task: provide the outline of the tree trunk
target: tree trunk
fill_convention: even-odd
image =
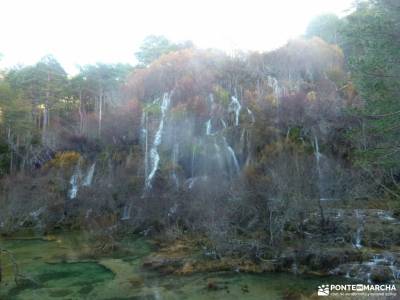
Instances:
[[[82,97],[82,91],[80,88],[79,95],[79,99],[80,103],[79,108],[80,122],[79,131],[80,135],[84,135],[83,134],[85,130],[86,114],[86,113]]]

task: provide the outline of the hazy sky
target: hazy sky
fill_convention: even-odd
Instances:
[[[26,64],[34,63],[46,54],[53,54],[62,64],[68,72],[73,73],[76,65],[100,62],[112,63],[119,62],[135,63],[134,53],[145,36],[151,34],[164,35],[173,41],[192,40],[197,46],[205,48],[212,47],[230,51],[236,49],[269,50],[281,46],[289,39],[303,33],[309,21],[313,16],[327,12],[332,12],[340,15],[351,6],[352,0],[204,0],[146,0],[140,1],[126,0],[0,0],[0,51],[3,55],[0,67],[8,67],[19,63]]]

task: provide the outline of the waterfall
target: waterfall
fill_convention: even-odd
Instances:
[[[36,220],[38,220],[38,218],[46,209],[46,207],[40,207],[40,208],[30,213],[30,217],[31,216]]]
[[[239,119],[241,107],[241,105],[237,98],[234,96],[232,96],[231,99],[232,100],[230,104],[229,105],[229,110],[235,112],[235,125],[238,126],[239,124]]]
[[[240,138],[239,141],[239,147],[242,155],[244,153],[245,143],[245,136],[246,130],[244,127],[241,132]]]
[[[278,81],[275,77],[269,76],[267,78],[267,82],[270,87],[272,88],[274,96],[275,96],[277,102],[278,104],[278,100],[281,95],[281,89],[279,85]]]
[[[315,154],[317,168],[318,176],[321,177],[321,173],[320,162],[321,154],[319,149],[319,145],[317,136],[314,137]]]
[[[251,118],[252,123],[255,123],[255,118],[252,112],[248,107],[247,110],[247,111],[249,115]]]
[[[222,169],[223,167],[223,160],[221,156],[221,151],[219,145],[215,142],[214,141],[214,145],[216,153],[216,158],[220,168]]]
[[[400,270],[398,266],[395,266],[393,260],[390,264],[389,268],[391,269],[394,281],[395,280],[396,280],[400,279]]]
[[[87,173],[82,182],[79,181],[83,178],[82,174],[81,165],[81,160],[79,160],[73,174],[72,175],[70,180],[70,184],[71,186],[69,191],[68,192],[69,199],[76,199],[79,188],[79,185],[86,186],[90,186],[92,182],[95,170],[95,167],[96,163],[93,163],[90,167]]]
[[[152,180],[157,171],[160,159],[160,157],[158,151],[158,146],[161,144],[164,125],[166,113],[170,102],[170,93],[164,93],[161,105],[161,118],[157,132],[156,132],[153,144],[150,150],[150,155],[151,171],[147,178],[146,183],[146,188],[151,188],[152,186]]]
[[[245,164],[247,167],[250,164],[252,156],[251,147],[251,138],[250,134],[252,133],[248,132],[247,133],[246,144],[247,156]]]
[[[126,204],[123,208],[123,210],[121,220],[129,220],[130,218],[131,208],[131,204]]]
[[[71,187],[68,193],[69,199],[75,199],[77,195],[79,187],[79,180],[81,176],[80,160],[79,160],[72,176],[71,175],[70,183]]]
[[[147,131],[148,125],[147,112],[145,111],[143,111],[141,123],[141,130],[142,138],[144,142],[144,170],[145,180],[147,180],[148,176],[148,129]]]
[[[377,215],[381,220],[388,221],[396,221],[396,217],[395,219],[390,212],[386,211],[379,211],[378,210]]]
[[[78,190],[78,175],[74,173],[71,178],[70,181],[71,189],[70,187],[69,194],[69,198],[72,199],[76,198]]]
[[[211,123],[211,119],[209,119],[206,123],[206,135],[211,135],[211,125],[212,127]]]
[[[210,118],[206,123],[206,135],[212,135],[211,130],[212,132],[212,118]],[[208,104],[210,111],[212,111],[212,107],[214,103],[214,98],[212,93],[210,93],[208,99]]]
[[[280,122],[280,103],[279,99],[281,95],[281,89],[279,85],[278,81],[275,77],[269,76],[267,78],[268,85],[272,88],[274,97],[276,102],[277,116],[277,120],[276,118],[278,125]]]
[[[246,158],[245,163],[246,167],[250,162],[250,153],[251,142],[249,137],[249,133],[247,129],[245,128],[243,128],[240,136],[239,143],[239,153],[240,157],[244,160]]]
[[[228,127],[227,126],[224,120],[222,119],[220,119],[222,125],[224,129]]]
[[[173,217],[176,213],[178,209],[178,204],[176,203],[174,203],[172,207],[169,208],[168,212],[167,216],[168,214],[168,217]]]
[[[204,175],[206,176],[191,177],[186,180],[184,184],[189,190],[193,188],[196,183],[196,182],[201,181],[206,182],[208,180],[208,176]]]
[[[227,149],[234,164],[236,172],[239,174],[240,172],[240,167],[234,151],[231,146],[229,146],[225,138],[225,137],[223,138],[226,149]]]
[[[354,247],[358,249],[362,248],[361,241],[361,236],[362,228],[360,227],[358,228],[357,229],[356,234]]]
[[[314,153],[316,161],[316,165],[318,178],[318,182],[319,196],[320,200],[327,200],[329,199],[324,197],[323,184],[323,173],[321,167],[321,161],[322,155],[320,152],[318,139],[316,135],[315,134],[314,141]]]
[[[358,225],[355,236],[355,242],[352,246],[358,249],[362,248],[362,243],[361,245],[362,240],[362,236],[361,236],[363,228],[362,227],[362,221],[363,217],[359,210],[357,209],[355,210],[355,214],[358,224]]]
[[[186,182],[188,186],[188,189],[192,189],[194,184],[197,179],[197,178],[192,177],[190,178],[189,178]]]
[[[85,186],[90,186],[92,182],[95,169],[96,163],[93,163],[89,169],[89,170],[84,180],[82,185]]]
[[[233,149],[229,146],[227,146],[227,148],[231,156],[234,163],[235,167],[237,173],[240,173],[240,168],[235,154]]]

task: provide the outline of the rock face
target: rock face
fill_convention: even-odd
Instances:
[[[51,158],[45,169],[23,179],[32,186],[39,186],[38,192],[27,191],[21,182],[13,182],[9,192],[10,198],[0,209],[0,222],[16,222],[21,216],[30,212],[24,200],[30,198],[32,202],[49,207],[56,203],[61,204],[55,209],[61,223],[76,219],[77,226],[91,221],[92,216],[104,215],[104,211],[128,224],[141,225],[157,221],[165,227],[174,218],[183,218],[179,211],[185,211],[184,221],[199,229],[212,222],[209,218],[217,219],[208,212],[213,201],[220,208],[218,213],[228,212],[229,200],[246,201],[254,195],[264,194],[273,205],[267,209],[281,214],[286,210],[302,210],[315,205],[310,199],[333,198],[343,190],[320,188],[330,185],[341,171],[342,159],[328,146],[335,133],[340,109],[344,107],[343,95],[339,93],[334,78],[330,78],[332,67],[340,75],[343,70],[343,54],[335,48],[319,39],[304,40],[300,39],[274,52],[240,58],[234,58],[212,51],[189,49],[167,55],[147,68],[136,70],[126,83],[123,102],[116,112],[106,105],[111,119],[107,127],[102,127],[104,135],[72,140],[70,145],[67,140],[58,147],[60,153],[73,149],[77,156],[67,167],[63,159]],[[307,64],[297,53],[310,53]],[[301,197],[296,196],[302,185],[311,187],[302,190]],[[290,200],[283,197],[285,193],[292,196]],[[229,215],[218,219],[225,222]],[[252,218],[262,220],[262,215]],[[15,218],[8,219],[9,212]],[[311,149],[314,144],[315,156]],[[256,190],[266,186],[266,190]],[[207,204],[201,199],[209,199]]]
[[[210,256],[210,250],[199,248],[194,241],[186,240],[181,240],[163,246],[156,256],[147,257],[144,267],[166,273],[172,273],[184,275],[199,272],[231,271],[252,273],[275,272],[289,272],[297,274],[330,275],[342,276],[364,282],[379,283],[399,282],[400,276],[400,256],[395,249],[383,251],[379,248],[371,248],[366,246],[373,244],[371,238],[370,225],[380,222],[383,212],[376,210],[369,210],[358,211],[358,215],[362,215],[364,228],[361,242],[363,246],[360,248],[353,245],[352,232],[357,231],[358,221],[351,230],[346,227],[350,221],[345,218],[354,219],[355,213],[351,210],[327,210],[327,218],[335,219],[348,229],[344,230],[339,227],[323,240],[312,237],[312,233],[308,232],[305,239],[300,243],[300,247],[287,246],[278,256],[264,253],[262,258],[256,255],[254,259],[232,257],[232,256],[215,253]],[[397,219],[393,218],[381,224],[383,229],[393,233],[392,229],[397,227]],[[310,224],[305,227],[310,231],[314,229]],[[364,224],[366,219],[370,224]],[[376,238],[381,240],[381,236]]]
[[[313,251],[308,251],[304,253],[288,252],[275,259],[256,261],[226,257],[219,259],[210,259],[205,256],[193,255],[198,251],[193,248],[188,248],[187,252],[182,252],[178,255],[170,251],[171,248],[167,246],[163,248],[155,255],[147,257],[144,262],[143,267],[165,274],[172,273],[182,275],[204,272],[231,271],[250,273],[279,272],[288,272],[297,274],[328,275],[336,275],[371,283],[382,283],[397,282],[400,278],[400,270],[398,267],[399,263],[391,256],[376,255],[370,260],[365,261],[362,252],[352,249],[331,249],[327,252]]]

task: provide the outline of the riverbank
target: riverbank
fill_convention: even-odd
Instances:
[[[2,254],[2,278],[0,296],[6,299],[33,299],[128,299],[135,297],[147,299],[257,299],[271,294],[271,299],[312,299],[315,295],[317,286],[324,282],[335,283],[357,282],[366,284],[398,283],[400,278],[400,220],[396,214],[379,207],[360,209],[336,202],[331,202],[324,206],[324,221],[321,225],[321,215],[317,212],[309,214],[300,225],[284,228],[279,238],[280,243],[271,246],[268,232],[258,231],[221,236],[221,240],[173,226],[165,230],[157,229],[154,225],[135,233],[121,221],[118,226],[110,226],[99,229],[73,231],[65,229],[55,230],[51,233],[43,231],[39,223],[33,227],[21,227],[13,232],[3,233],[0,242],[1,248],[7,250],[18,265],[18,275],[9,255]]]
[[[314,295],[321,278],[316,276],[296,275],[281,272],[277,273],[270,270],[262,270],[255,264],[247,264],[231,259],[211,259],[203,256],[200,248],[195,247],[194,240],[186,239],[168,245],[136,236],[132,236],[120,241],[118,250],[108,254],[94,256],[89,234],[82,232],[71,232],[59,234],[42,236],[24,236],[1,238],[1,246],[12,253],[19,267],[19,286],[14,283],[12,264],[3,255],[3,279],[1,283],[0,296],[4,299],[128,299],[136,298],[141,299],[257,299],[268,297],[268,299],[308,299]],[[340,278],[329,276],[329,282],[342,282]]]

